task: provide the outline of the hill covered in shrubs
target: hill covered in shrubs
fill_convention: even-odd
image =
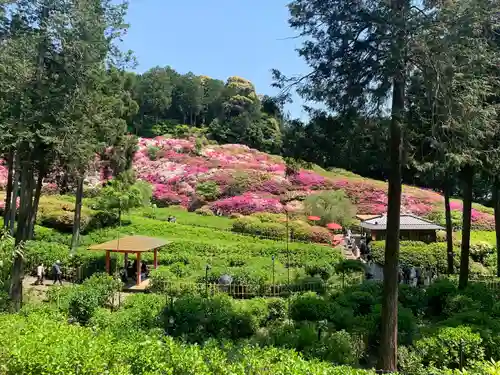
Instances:
[[[133,162],[133,166],[138,178],[153,184],[153,202],[159,207],[180,206],[203,215],[237,216],[264,213],[282,214],[287,210],[291,213],[304,211],[308,214],[316,214],[307,203],[308,198],[334,191],[342,192],[354,206],[349,209],[348,217],[354,214],[384,214],[387,209],[387,186],[385,182],[365,178],[346,171],[337,169],[328,171],[316,166],[309,169],[291,167],[281,157],[264,153],[241,144],[229,144],[221,145],[211,144],[202,138],[179,139],[164,137],[140,138]],[[435,191],[409,186],[403,186],[402,212],[419,215],[444,225],[444,197]],[[475,204],[472,213],[473,229],[494,230],[493,209]],[[110,175],[98,169],[88,175],[86,184],[90,196]],[[451,206],[454,227],[460,228],[462,201],[452,199]],[[43,195],[57,194],[57,185],[50,178],[44,185]],[[8,178],[7,170],[3,165],[0,169],[0,186],[5,186]],[[343,222],[343,217],[333,217],[334,221]],[[67,221],[70,228],[70,212]]]
[[[387,188],[384,182],[364,178],[342,170],[327,171],[317,167],[311,170],[297,169],[292,171],[281,157],[267,154],[240,144],[213,145],[204,144],[198,140],[177,139],[161,137],[151,139],[143,138],[139,140],[139,147],[134,159],[134,167],[138,177],[153,184],[154,200],[157,206],[180,205],[207,215],[215,214],[228,216],[236,214],[249,215],[257,212],[284,213],[284,201],[289,212],[303,209],[303,201],[309,196],[332,190],[342,190],[354,205],[358,214],[384,214],[387,208]],[[402,211],[422,216],[444,224],[444,200],[442,196],[434,191],[404,185],[402,201]],[[493,217],[491,209],[475,204],[472,215],[473,226],[477,229],[493,229]],[[453,219],[456,226],[460,225],[462,203],[458,201],[452,201]]]

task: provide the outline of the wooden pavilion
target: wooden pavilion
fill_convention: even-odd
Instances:
[[[137,267],[136,271],[137,275],[136,285],[141,284],[141,254],[147,252],[154,252],[154,267],[156,270],[158,263],[158,250],[169,243],[169,242],[163,239],[155,238],[151,237],[134,235],[135,236],[128,236],[109,241],[101,244],[90,246],[89,250],[106,251],[106,272],[110,274],[110,255],[112,252],[125,254],[125,267],[127,266],[128,254],[136,254],[137,260]]]
[[[437,236],[436,231],[440,230],[444,230],[444,228],[430,221],[411,214],[400,214],[400,240],[405,240],[420,241],[428,243],[437,241]],[[370,236],[372,240],[385,240],[387,227],[387,215],[379,215],[366,220],[365,220],[360,223],[360,227]]]

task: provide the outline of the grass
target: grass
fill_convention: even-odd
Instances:
[[[153,209],[149,208],[135,211],[134,213],[137,214],[154,218],[161,220],[166,221],[169,216],[175,216],[177,220],[177,223],[194,226],[199,226],[212,228],[226,230],[224,229],[230,230],[232,225],[232,221],[229,217],[209,216],[203,216],[189,212],[182,208],[172,207],[168,207],[164,208],[157,208]]]

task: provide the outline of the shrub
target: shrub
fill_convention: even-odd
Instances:
[[[91,289],[85,288],[78,288],[69,296],[69,303],[68,310],[70,317],[74,319],[81,324],[85,325],[88,323],[94,312],[99,306],[99,296],[97,292]]]
[[[311,358],[316,358],[337,364],[348,365],[356,365],[358,362],[363,350],[363,343],[355,339],[346,331],[340,331],[334,332],[328,331],[321,335],[320,340],[315,340],[312,346],[304,350],[305,356]]]
[[[152,294],[137,294],[127,297],[123,305],[119,310],[112,313],[107,309],[100,309],[95,312],[91,320],[91,325],[102,330],[108,330],[118,337],[125,337],[141,331],[147,332],[160,326],[161,321],[160,316],[165,304],[165,297],[160,295]]]
[[[174,336],[181,336],[192,342],[203,342],[208,338],[212,337],[217,338],[227,338],[236,339],[248,337],[255,333],[260,324],[267,318],[268,314],[264,301],[251,301],[244,305],[238,305],[230,297],[223,295],[217,295],[209,299],[198,296],[185,296],[175,300],[171,305],[166,307],[163,313],[163,320],[166,332]]]
[[[319,321],[327,319],[329,315],[329,303],[322,297],[313,292],[306,292],[306,293],[295,295],[290,302],[290,316],[293,320],[300,321]]]
[[[100,274],[96,274],[82,283],[84,284],[50,289],[47,295],[49,302],[56,303],[59,309],[68,313],[70,317],[81,324],[86,325],[90,320],[98,307],[107,306],[110,302],[115,293],[121,289],[121,282],[108,275]]]
[[[218,198],[221,194],[220,188],[219,187],[216,182],[212,181],[204,181],[206,182],[201,182],[196,185],[196,193],[200,196],[205,200],[208,201],[212,201],[218,199]]]
[[[148,158],[152,161],[157,160],[158,157],[161,150],[159,147],[155,146],[149,146],[147,149]]]
[[[319,276],[320,277],[325,281],[326,281],[330,278],[333,273],[333,268],[330,263],[324,262],[319,262],[309,263],[305,265],[305,273],[311,277]]]
[[[196,210],[195,209],[195,213],[202,216],[215,216],[215,215],[211,209],[207,206],[204,206],[200,208]]]
[[[473,361],[482,360],[484,356],[484,350],[481,345],[482,340],[479,334],[472,332],[471,328],[462,326],[454,328],[447,327],[440,330],[433,336],[423,338],[415,343],[416,349],[422,358],[424,365],[430,366],[430,365],[442,368],[458,368],[462,357],[464,366]]]
[[[355,207],[342,190],[335,191],[326,191],[307,197],[304,203],[307,215],[319,216],[323,225],[333,222],[341,224],[343,226],[349,226],[351,223],[355,215]]]
[[[235,232],[248,234],[270,238],[282,239],[286,237],[286,227],[282,224],[271,222],[262,222],[256,217],[242,217],[235,220],[233,224],[232,230]]]
[[[431,284],[427,289],[427,314],[430,316],[438,316],[442,315],[448,299],[457,293],[457,289],[454,283],[447,279],[440,279]]]

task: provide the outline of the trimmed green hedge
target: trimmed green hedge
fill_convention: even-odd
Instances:
[[[215,342],[209,342],[203,346],[182,344],[169,337],[159,338],[139,335],[129,340],[118,340],[110,333],[102,332],[98,334],[92,330],[54,320],[42,313],[32,313],[27,316],[15,315],[0,315],[0,335],[10,339],[2,341],[0,352],[0,361],[4,375],[31,374],[100,375],[104,373],[111,375],[158,375],[167,373],[182,374],[212,375],[226,373],[236,375],[256,374],[293,375],[374,375],[374,372],[342,366],[336,367],[329,364],[315,361],[306,361],[293,351],[271,348],[261,349],[254,346],[237,345],[227,342],[222,346]]]

